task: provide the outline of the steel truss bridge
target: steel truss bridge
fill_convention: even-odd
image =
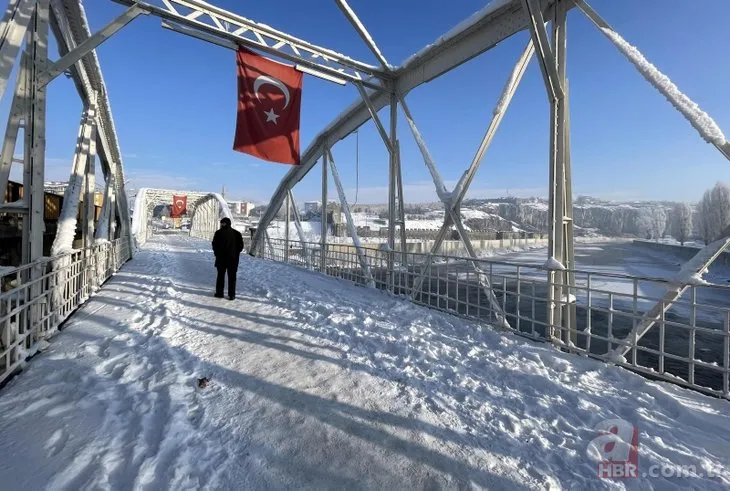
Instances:
[[[142,245],[148,239],[152,232],[149,226],[154,206],[165,203],[172,203],[173,196],[187,196],[188,200],[187,213],[191,220],[190,235],[195,237],[209,239],[219,227],[219,220],[224,217],[232,219],[230,208],[223,197],[217,193],[211,193],[169,190],[164,189],[140,188],[136,195],[131,230],[137,245]]]
[[[95,48],[139,16],[156,16],[166,29],[229,49],[242,45],[294,64],[299,70],[337,84],[353,84],[360,97],[317,135],[276,189],[251,243],[250,254],[290,263],[406,296],[416,302],[486,322],[508,331],[553,343],[557,349],[594,357],[729,399],[730,309],[697,301],[698,288],[714,288],[730,294],[726,286],[701,286],[691,278],[701,273],[729,246],[727,237],[710,244],[684,265],[676,281],[623,276],[634,287],[631,294],[605,292],[592,285],[597,274],[576,270],[574,254],[569,99],[569,86],[566,73],[568,10],[575,9],[585,15],[693,125],[704,139],[730,160],[730,146],[721,131],[693,102],[664,83],[663,75],[630,50],[621,37],[585,0],[497,0],[396,68],[388,61],[346,0],[334,2],[377,59],[378,65],[361,62],[199,0],[111,0],[128,8],[95,34],[89,30],[81,0],[10,0],[0,27],[0,98],[12,86],[12,102],[0,158],[0,189],[4,194],[12,164],[22,164],[24,195],[20,201],[0,203],[0,215],[22,217],[22,264],[3,268],[0,301],[0,383],[10,375],[57,330],[60,323],[134,253],[135,246],[148,238],[148,216],[155,203],[171,198],[173,191],[145,189],[138,193],[131,221],[124,185],[124,167],[110,106]],[[539,268],[479,260],[460,216],[460,206],[495,135],[531,59],[537,59],[550,107],[549,172],[549,247],[545,265]],[[530,33],[529,41],[513,67],[472,160],[454,188],[448,190],[406,101],[409,92],[491,49],[522,30]],[[331,150],[335,144],[372,120],[389,154],[389,195],[387,248],[371,249],[360,243]],[[71,76],[84,106],[59,226],[49,258],[43,256],[46,86],[63,72]],[[421,256],[407,252],[397,110],[401,110],[447,213],[431,252]],[[346,217],[351,244],[329,243],[325,223],[317,243],[306,243],[294,201],[293,189],[319,162],[322,175],[322,203],[328,203],[329,173]],[[221,216],[229,213],[224,200],[213,192],[194,196],[192,236],[209,237]],[[300,236],[271,239],[266,230],[282,207],[297,226]],[[469,256],[463,259],[439,255],[440,246],[454,227]],[[102,213],[97,221],[93,211],[94,163],[99,158],[105,185]],[[712,336],[712,343],[724,346],[719,361],[699,360],[696,337]],[[687,341],[687,352],[670,352],[664,334],[669,327],[678,329]],[[645,281],[660,286],[664,294],[648,298],[638,293]],[[82,245],[72,248],[82,194]],[[61,55],[57,61],[48,58],[49,35],[54,35]],[[712,372],[719,382],[712,386],[695,379],[698,371]],[[690,316],[677,320],[670,315],[678,307],[688,308]],[[673,362],[687,365],[680,375],[667,369]],[[620,334],[612,329],[621,316],[628,327]],[[389,117],[384,122],[377,113],[387,106]],[[718,320],[716,324],[700,323],[702,316]],[[659,338],[651,347],[642,342],[651,337]],[[14,86],[9,78],[17,66]]]

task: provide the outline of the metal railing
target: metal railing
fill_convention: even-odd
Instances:
[[[487,259],[475,260],[480,273],[463,257],[435,255],[431,267],[426,269],[428,254],[405,253],[365,247],[364,253],[377,288],[408,297],[418,304],[496,326],[503,311],[507,324],[504,329],[532,339],[551,342],[558,349],[611,362],[653,378],[662,379],[730,400],[730,285],[690,285],[687,291],[663,313],[652,328],[640,339],[631,334],[636,326],[647,321],[647,312],[663,300],[665,292],[677,285],[665,279],[575,270],[575,286],[554,305],[573,318],[570,329],[547,323],[548,289],[552,287],[545,267]],[[322,255],[319,243],[292,241],[270,239],[259,244],[258,256],[321,272],[362,285],[369,283],[353,245],[327,244]],[[620,346],[629,348],[627,356],[616,358],[614,353]],[[414,291],[414,282],[426,272],[420,291]],[[395,266],[391,273],[387,267],[391,253]],[[495,296],[488,295],[487,284],[491,286]]]
[[[55,333],[61,323],[126,262],[131,256],[129,240],[125,237],[111,242],[102,242],[89,248],[76,250],[57,256],[42,259],[30,264],[0,271],[0,383],[21,368],[27,359],[38,351],[43,341]]]

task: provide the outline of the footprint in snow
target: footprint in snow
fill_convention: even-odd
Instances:
[[[46,442],[44,448],[47,452],[47,457],[51,457],[56,455],[63,449],[65,445],[68,440],[68,436],[67,432],[62,429],[57,429],[52,435]]]

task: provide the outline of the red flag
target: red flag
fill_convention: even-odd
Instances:
[[[299,132],[302,84],[303,74],[292,67],[262,57],[240,46],[237,55],[238,79],[238,102],[236,130],[233,149],[245,153],[273,162],[298,165],[300,161],[299,150]]]
[[[171,217],[175,218],[179,217],[185,213],[186,213],[187,201],[187,196],[177,196],[173,195],[173,203],[171,209]]]

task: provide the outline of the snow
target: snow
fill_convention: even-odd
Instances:
[[[698,286],[705,286],[711,284],[704,280],[701,273],[695,273],[693,274],[681,279],[682,284],[688,284]]]
[[[514,1],[512,0],[492,0],[492,1],[466,19],[458,24],[446,33],[438,38],[435,42],[427,45],[419,51],[412,55],[402,63],[401,67],[406,67],[412,64],[424,54],[431,50],[434,46],[438,46],[447,42],[458,35],[466,31],[481,20],[494,12],[500,8]]]
[[[538,202],[533,202],[529,203],[525,203],[524,205],[542,211],[548,211],[549,207],[548,203]]]
[[[691,259],[683,265],[676,277],[676,281],[682,284],[702,285],[706,285],[709,283],[703,279],[702,275],[707,272],[706,268],[707,262],[720,253],[730,245],[730,237],[717,240],[701,250]]]
[[[348,13],[349,20],[357,26],[356,28],[359,32],[366,40],[366,42],[375,53],[378,59],[385,63],[385,68],[389,70],[393,68],[387,61],[379,49],[368,31],[351,8],[346,1],[341,1],[337,4]]]
[[[489,327],[419,307],[397,297],[277,263],[242,256],[237,301],[212,299],[213,263],[209,242],[173,234],[154,236],[131,261],[71,318],[50,346],[0,392],[0,453],[11,457],[0,461],[0,479],[19,489],[183,489],[206,487],[212,489],[357,488],[402,489],[446,488],[573,489],[722,489],[730,484],[727,442],[730,438],[729,403],[662,382],[655,382],[598,361],[559,352],[548,345],[493,331]],[[639,426],[639,469],[645,472],[653,465],[695,466],[697,472],[726,471],[717,477],[646,477],[622,481],[599,481],[596,465],[586,454],[601,422],[618,417]]]
[[[146,195],[148,188],[142,188],[137,191],[135,198],[134,213],[133,211],[131,231],[132,235],[136,237],[138,234],[140,225],[145,217],[145,215],[148,211],[146,205]]]
[[[558,260],[554,257],[550,256],[546,262],[544,266],[546,269],[553,270],[564,270],[566,269],[564,265]]]
[[[493,214],[481,210],[466,208],[462,208],[460,211],[462,219],[466,220],[471,219],[481,219],[493,216]]]
[[[716,122],[693,101],[683,93],[679,89],[670,79],[649,62],[637,48],[631,45],[612,29],[603,27],[602,31],[635,66],[640,72],[656,89],[660,91],[675,108],[682,113],[708,143],[712,143],[721,147],[727,143],[726,137]]]
[[[66,205],[62,207],[57,224],[57,229],[56,236],[52,245],[51,255],[55,256],[73,249],[73,243],[76,233],[78,213],[81,205],[79,201],[81,196],[84,179],[80,165],[75,160],[74,165],[74,172],[71,177],[69,184],[64,193],[64,202]],[[82,157],[78,156],[74,159],[79,159]]]

